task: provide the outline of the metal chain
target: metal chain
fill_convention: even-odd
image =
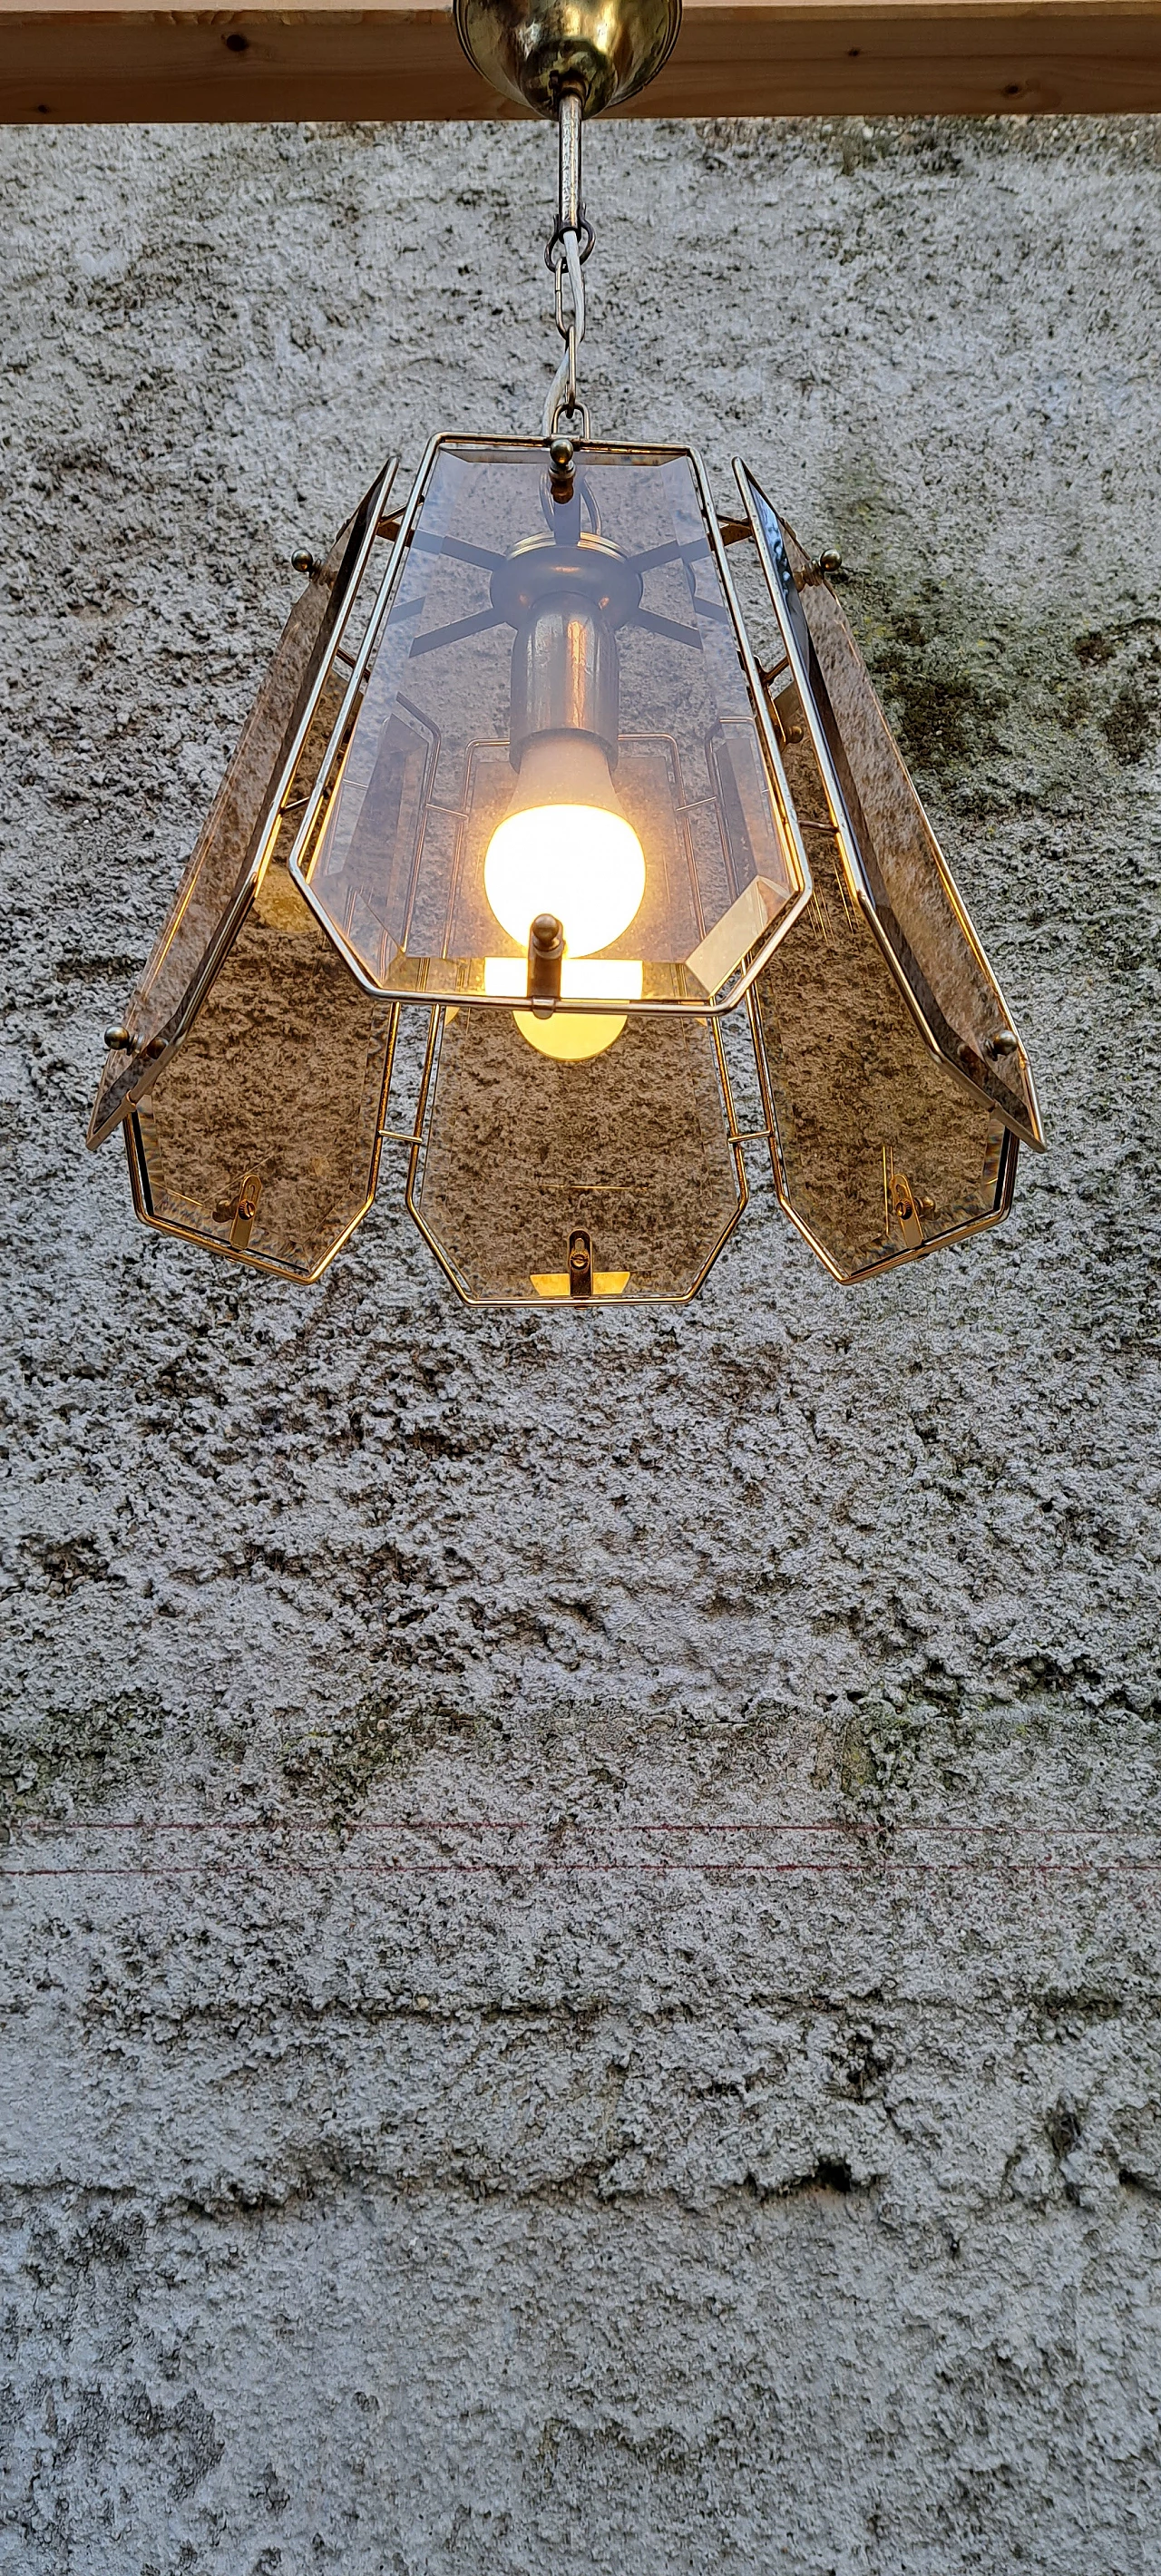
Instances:
[[[594,234],[585,217],[581,196],[581,140],[583,113],[581,94],[565,89],[558,103],[559,167],[557,219],[545,249],[545,262],[555,274],[555,325],[566,346],[546,399],[542,419],[542,435],[551,439],[563,419],[578,426],[581,437],[590,436],[589,414],[577,395],[577,357],[587,324],[583,267],[593,247]]]

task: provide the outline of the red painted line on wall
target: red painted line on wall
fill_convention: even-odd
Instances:
[[[759,1878],[786,1875],[844,1874],[850,1877],[969,1874],[977,1877],[1079,1875],[1118,1869],[1137,1871],[1161,1870],[1161,1854],[1148,1857],[1110,1854],[1073,1861],[1004,1858],[996,1861],[927,1861],[855,1862],[812,1860],[752,1864],[745,1861],[611,1861],[359,1862],[262,1861],[255,1868],[263,1875],[386,1877],[456,1875],[685,1875]],[[0,1879],[96,1877],[136,1878],[211,1875],[239,1876],[237,1866],[223,1862],[196,1861],[163,1865],[120,1865],[80,1864],[0,1868]]]

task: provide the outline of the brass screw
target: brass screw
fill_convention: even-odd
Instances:
[[[133,1044],[129,1030],[124,1026],[119,1024],[107,1029],[104,1034],[104,1043],[108,1049],[127,1049]]]
[[[573,501],[575,486],[574,475],[574,442],[564,436],[553,439],[550,445],[550,472],[549,481],[552,500],[558,506]]]
[[[819,570],[825,575],[830,575],[842,569],[842,555],[837,549],[831,548],[823,551],[820,555],[818,563]]]
[[[299,549],[291,558],[292,568],[309,577],[321,568],[319,559],[307,549]]]
[[[994,1059],[1003,1059],[1017,1050],[1018,1040],[1015,1033],[1009,1028],[1003,1028],[987,1041],[986,1052]]]

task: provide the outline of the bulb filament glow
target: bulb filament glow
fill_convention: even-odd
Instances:
[[[635,918],[645,890],[645,862],[639,838],[620,807],[601,745],[591,736],[563,733],[536,736],[527,744],[510,810],[493,834],[484,864],[484,887],[491,910],[512,939],[526,952],[532,920],[540,913],[554,913],[565,927],[566,951],[561,984],[562,998],[639,999],[643,974],[639,961],[600,960],[593,955],[619,938]],[[625,1015],[557,1013],[543,1021],[521,1012],[514,1014],[522,1034],[540,1051],[560,1061],[579,1061],[604,1051],[622,1032]],[[519,972],[518,961],[487,960],[484,989],[497,992],[514,990]]]

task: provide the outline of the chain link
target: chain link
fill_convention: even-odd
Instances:
[[[542,418],[542,435],[552,438],[563,420],[580,426],[580,436],[590,436],[589,414],[577,395],[577,358],[587,322],[583,265],[593,248],[594,232],[586,220],[581,199],[581,153],[582,103],[578,91],[564,91],[558,105],[559,173],[557,217],[545,249],[545,261],[554,274],[556,327],[566,347],[546,398]]]

